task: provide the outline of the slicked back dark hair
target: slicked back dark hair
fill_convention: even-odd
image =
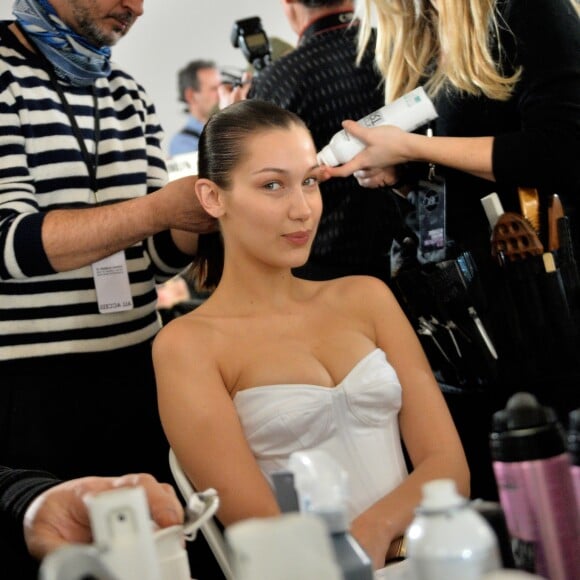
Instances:
[[[295,125],[307,129],[305,124],[297,115],[274,104],[259,100],[249,99],[234,104],[214,114],[205,125],[199,140],[198,159],[198,174],[200,178],[207,178],[226,191],[232,187],[231,174],[241,161],[245,159],[247,138],[265,131],[280,129],[289,129]],[[221,278],[224,260],[224,253],[221,235],[217,232],[200,236],[197,255],[192,265],[192,271],[196,286],[200,290],[213,290]]]

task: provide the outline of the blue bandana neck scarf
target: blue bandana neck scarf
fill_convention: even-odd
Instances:
[[[36,46],[53,66],[58,77],[76,86],[88,86],[93,84],[96,79],[110,75],[110,58],[111,52],[109,47],[97,48],[87,43],[85,39],[65,25],[58,16],[48,0],[15,0],[13,13],[18,22],[33,41]]]

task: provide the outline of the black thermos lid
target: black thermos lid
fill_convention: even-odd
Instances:
[[[491,454],[494,461],[509,462],[527,461],[544,459],[559,455],[566,452],[566,442],[564,430],[552,408],[540,405],[537,400],[531,393],[520,392],[513,395],[508,401],[506,407],[493,415],[490,439]]]

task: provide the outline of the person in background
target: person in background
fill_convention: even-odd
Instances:
[[[172,137],[169,146],[169,155],[172,157],[177,155],[195,152],[198,148],[199,136],[204,125],[219,103],[219,89],[221,82],[220,73],[214,61],[204,60],[193,60],[178,72],[178,88],[180,100],[185,104],[188,118],[184,127]]]
[[[143,0],[16,0],[13,5],[14,21],[0,22],[0,126],[0,399],[0,464],[19,469],[43,469],[62,479],[147,472],[161,481],[171,481],[168,463],[168,446],[159,421],[150,343],[160,327],[156,304],[155,284],[183,270],[196,252],[198,232],[211,230],[215,223],[196,202],[193,176],[167,183],[161,129],[152,103],[140,84],[111,60],[111,47],[126,35],[143,12]],[[21,551],[10,543],[17,540],[0,530],[3,544],[0,559],[1,569],[19,569]]]
[[[467,0],[461,3],[454,0],[365,0],[360,3],[360,54],[366,54],[365,46],[374,46],[373,26],[377,25],[380,41],[376,49],[376,62],[384,78],[387,103],[423,84],[432,98],[439,116],[432,124],[433,136],[404,132],[393,126],[362,128],[349,119],[343,126],[368,147],[351,161],[327,172],[334,177],[356,175],[361,185],[371,188],[403,181],[413,186],[412,175],[427,176],[429,163],[446,183],[447,233],[454,246],[450,259],[467,250],[474,257],[487,299],[489,328],[499,356],[497,374],[489,380],[483,393],[465,392],[464,401],[472,401],[473,413],[461,407],[455,416],[463,425],[460,429],[472,470],[473,486],[483,498],[495,493],[487,440],[493,412],[502,407],[514,390],[529,390],[558,411],[563,422],[577,403],[577,386],[580,375],[575,347],[573,355],[560,364],[555,359],[567,350],[567,340],[552,345],[555,358],[539,368],[538,361],[549,342],[546,332],[529,348],[522,345],[534,323],[550,314],[536,310],[520,319],[522,338],[510,331],[511,310],[524,302],[525,295],[516,296],[514,308],[506,308],[507,300],[502,279],[491,260],[490,227],[479,199],[496,191],[505,211],[521,213],[518,188],[536,188],[543,217],[547,214],[551,194],[558,193],[575,231],[580,231],[577,212],[580,183],[580,24],[577,3],[569,0]],[[522,294],[530,295],[530,286]]]
[[[240,79],[232,83],[231,75],[227,72],[222,71],[222,83],[219,90],[220,98],[219,108],[222,109],[229,105],[246,98],[251,87],[253,77],[256,73],[256,68],[250,63],[251,57],[246,57],[249,63],[248,67],[235,76]],[[295,49],[293,45],[278,37],[274,36],[268,36],[268,40],[270,48],[270,60],[274,62],[289,53]]]
[[[219,519],[226,526],[246,518],[274,516],[280,512],[267,475],[285,467],[292,451],[322,449],[329,453],[349,474],[351,531],[379,569],[384,566],[391,543],[401,537],[412,518],[423,482],[441,477],[453,478],[464,495],[469,495],[469,475],[461,445],[442,396],[415,335],[386,284],[372,276],[349,276],[327,281],[310,281],[293,276],[292,269],[306,263],[322,211],[318,165],[311,135],[299,116],[270,103],[248,98],[211,116],[200,137],[198,195],[202,206],[219,221],[221,233],[201,238],[195,264],[201,285],[216,288],[199,308],[167,324],[155,338],[153,353],[162,423],[177,458],[196,489],[216,488],[220,498]],[[401,440],[408,452],[413,469],[408,475]]]
[[[374,65],[374,35],[358,64],[356,52],[357,20],[353,18],[354,4],[353,0],[282,0],[282,8],[291,27],[298,36],[298,45],[295,50],[281,57],[268,66],[254,79],[248,97],[272,102],[299,115],[311,131],[316,146],[319,151],[340,128],[340,124],[344,118],[360,118],[381,107],[384,103],[382,80]],[[387,281],[390,275],[389,254],[397,209],[389,188],[372,191],[359,186],[353,177],[346,180],[333,179],[320,184],[324,204],[323,215],[308,263],[297,270],[297,274],[308,279],[321,280],[352,274],[369,274]]]
[[[101,477],[89,476],[63,482],[48,472],[32,470],[16,470],[0,465],[0,519],[10,521],[10,533],[21,537],[32,557],[39,561],[53,551],[64,545],[72,543],[92,543],[92,538],[88,511],[85,499],[89,496],[113,489],[141,486],[145,491],[152,519],[162,528],[182,524],[184,511],[172,485],[165,483],[160,483],[149,474],[128,474],[118,477]],[[24,570],[14,571],[21,578]]]

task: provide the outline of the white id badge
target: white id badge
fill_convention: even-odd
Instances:
[[[103,314],[111,313],[129,310],[133,308],[133,303],[126,261],[124,251],[123,250],[92,264],[93,274],[98,303],[99,312]]]

